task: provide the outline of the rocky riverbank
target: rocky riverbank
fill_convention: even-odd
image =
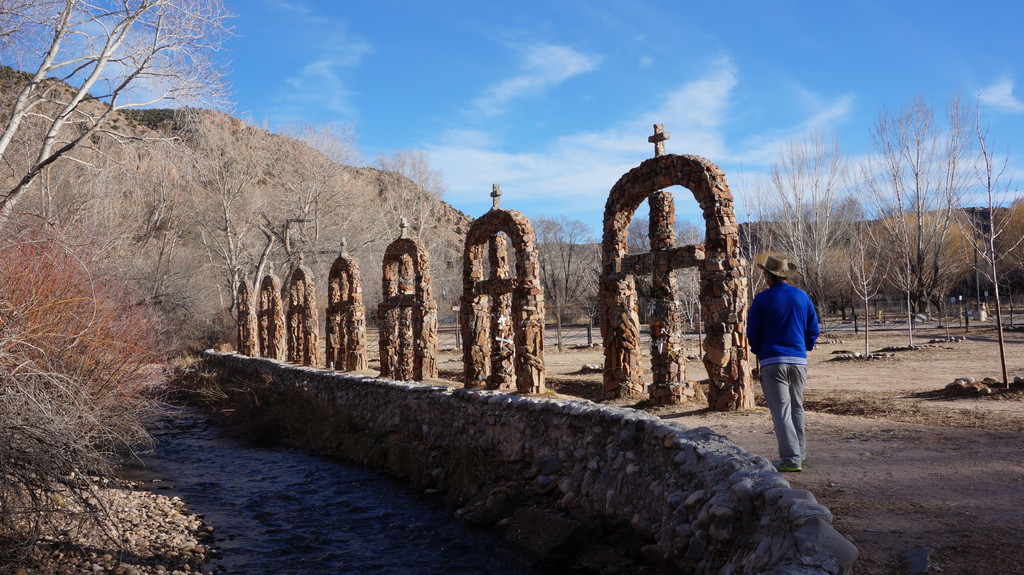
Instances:
[[[213,529],[204,523],[201,517],[189,513],[184,503],[177,497],[170,498],[145,490],[143,483],[125,482],[121,485],[96,488],[88,503],[104,510],[97,521],[83,521],[75,516],[74,509],[69,509],[68,519],[55,526],[54,533],[44,537],[33,547],[28,558],[15,564],[0,567],[0,574],[23,575],[107,574],[124,575],[181,575],[197,573],[210,574],[203,566],[212,552],[209,545]]]

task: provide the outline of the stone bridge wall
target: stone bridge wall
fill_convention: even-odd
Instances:
[[[747,453],[725,437],[705,428],[687,428],[634,409],[603,406],[587,401],[567,401],[475,389],[457,389],[353,375],[285,364],[278,361],[209,351],[204,354],[209,367],[245,376],[264,375],[276,391],[307,393],[317,402],[373,431],[416,439],[428,446],[475,447],[519,471],[522,477],[509,478],[548,492],[556,489],[560,508],[574,507],[652,540],[656,553],[685,573],[769,573],[825,574],[848,573],[857,549],[831,527],[831,514],[809,491],[793,489],[767,460]]]

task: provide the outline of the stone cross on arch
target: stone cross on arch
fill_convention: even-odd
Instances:
[[[499,184],[492,184],[492,191],[490,195],[492,198],[492,209],[501,209],[500,202],[500,198],[502,194],[502,191]]]
[[[545,389],[545,373],[543,349],[543,287],[539,279],[539,264],[534,230],[529,220],[521,212],[500,207],[501,188],[494,183],[491,195],[494,202],[493,208],[474,221],[466,235],[463,262],[463,294],[460,300],[460,328],[463,338],[464,383],[466,388],[485,386],[490,389],[513,390],[527,394],[543,393]],[[515,253],[516,259],[514,269],[510,267],[508,252],[509,242]]]
[[[258,321],[257,331],[260,356],[278,360],[285,360],[287,352],[287,336],[285,319],[281,299],[281,282],[274,274],[268,273],[263,278],[260,284],[257,315]]]
[[[653,380],[650,392],[656,403],[662,401],[665,387],[682,382],[685,377],[685,361],[682,355],[681,310],[676,298],[676,282],[672,272],[682,266],[673,265],[671,252],[675,247],[675,207],[673,193],[664,189],[653,192],[648,198],[649,214],[650,266],[645,270],[651,277],[649,324],[651,336],[651,360]],[[655,158],[665,157],[665,143],[670,137],[670,133],[665,131],[663,124],[653,124],[654,134],[647,139],[655,145]],[[693,390],[698,399],[703,399],[699,388]]]
[[[254,357],[259,357],[259,343],[257,311],[252,292],[247,281],[243,278],[238,287],[237,324],[238,353]]]
[[[437,307],[432,293],[429,258],[425,245],[418,239],[409,237],[409,226],[407,218],[401,218],[401,236],[386,247],[382,264],[382,299],[377,309],[381,376],[404,381],[414,380],[419,381],[437,377],[436,355],[437,343]]]
[[[365,323],[365,308],[363,304],[360,273],[358,262],[347,253],[347,240],[342,237],[340,254],[336,259],[329,270],[325,334],[326,338],[325,348],[327,366],[331,369],[354,371],[367,369],[367,357]]]
[[[296,266],[288,279],[288,306],[286,318],[287,334],[287,359],[291,362],[307,366],[316,365],[319,359],[319,351],[317,311],[314,276],[309,268],[305,265],[303,255],[299,254]]]
[[[670,140],[670,132],[665,132],[664,129],[663,124],[654,124],[654,134],[648,138],[648,141],[655,144],[655,157],[659,157],[665,155],[665,141]]]
[[[668,134],[657,124],[649,141],[656,145],[655,155],[623,175],[610,190],[604,213],[600,290],[603,341],[605,346],[604,393],[607,398],[637,395],[644,391],[640,329],[635,275],[652,276],[650,327],[653,380],[649,390],[653,403],[674,403],[701,399],[701,388],[686,380],[681,349],[681,311],[674,297],[671,270],[696,266],[700,275],[701,318],[704,326],[704,365],[709,377],[708,403],[715,410],[746,409],[754,405],[746,339],[744,333],[746,321],[746,281],[744,265],[739,249],[738,227],[732,195],[724,173],[707,159],[691,155],[663,154],[663,146]],[[703,245],[675,246],[673,197],[665,188],[678,185],[690,190],[703,211],[706,232]],[[628,227],[638,207],[647,198],[650,203],[650,253],[628,254]]]

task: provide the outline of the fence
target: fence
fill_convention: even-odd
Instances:
[[[603,345],[599,325],[577,324],[562,324],[562,337],[563,347],[567,349]],[[443,319],[439,321],[438,342],[439,350],[461,349],[461,340],[456,319]],[[557,349],[558,337],[557,327],[553,324],[545,324],[544,340],[545,350]],[[687,340],[697,340],[697,332],[684,329],[683,338]],[[648,344],[650,340],[649,328],[641,326],[641,339]]]
[[[907,318],[906,301],[896,300],[872,300],[869,304],[870,315],[868,319],[869,327],[872,331],[896,330],[906,329]],[[915,326],[960,329],[980,323],[976,315],[965,318],[966,304],[953,307],[951,303],[945,310],[945,314],[914,314],[913,319]],[[562,324],[563,347],[567,349],[603,345],[599,326],[595,324]],[[846,320],[832,314],[824,314],[821,318],[823,332],[844,331],[858,332],[864,328],[863,308],[858,306],[853,313],[848,311]],[[457,350],[462,348],[457,315],[439,319],[438,350]],[[1024,325],[1024,302],[1017,298],[1013,300],[1013,314],[1010,313],[1010,298],[1001,296],[1003,325],[1011,327]],[[544,335],[545,350],[557,349],[558,340],[557,327],[553,324],[546,324]],[[375,328],[368,327],[368,343],[371,350],[376,350],[377,333]],[[687,324],[684,328],[683,339],[694,341],[698,339],[698,333]],[[990,298],[988,319],[981,325],[991,325],[994,320],[994,298]],[[641,326],[641,340],[646,343],[650,342],[649,328]],[[973,309],[975,299],[970,300]]]

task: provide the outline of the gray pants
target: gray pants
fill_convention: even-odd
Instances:
[[[773,364],[760,367],[760,376],[762,389],[773,420],[775,433],[779,447],[779,453],[782,463],[799,466],[806,456],[805,421],[803,403],[803,395],[807,373],[807,366],[787,364]]]

